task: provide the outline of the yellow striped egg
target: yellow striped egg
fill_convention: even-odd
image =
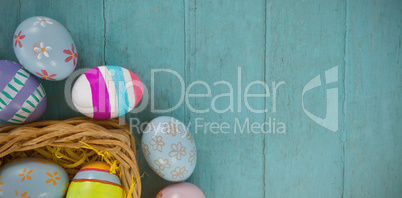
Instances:
[[[83,198],[81,197],[90,198],[122,198],[122,190],[121,183],[119,177],[115,174],[110,173],[110,166],[103,162],[94,162],[85,166],[76,174],[71,183],[68,190],[67,194],[67,198]]]

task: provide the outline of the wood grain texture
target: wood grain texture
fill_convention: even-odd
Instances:
[[[204,81],[211,87],[211,97],[195,97],[189,99],[188,104],[196,110],[186,109],[186,121],[192,124],[191,131],[195,132],[194,137],[197,143],[198,157],[196,171],[189,180],[202,188],[207,197],[264,197],[264,162],[263,151],[264,133],[254,134],[246,129],[242,134],[239,129],[234,129],[238,122],[242,126],[247,122],[255,122],[262,123],[264,119],[264,113],[253,113],[246,109],[243,97],[238,97],[238,92],[244,92],[247,85],[253,81],[264,81],[265,15],[265,1],[254,1],[250,3],[243,1],[229,2],[223,1],[186,1],[187,13],[186,46],[188,46],[186,52],[187,62],[186,66],[187,84],[188,88],[194,81]],[[217,132],[205,125],[215,123],[227,123],[231,126],[227,133]],[[223,97],[214,101],[215,97],[223,93],[230,93],[230,88],[225,84],[213,84],[219,81],[227,81],[233,88],[233,104],[232,106],[230,97]],[[249,101],[254,109],[264,109],[265,98],[256,98]],[[188,93],[195,94],[206,94],[208,90],[202,85],[194,85]],[[250,88],[250,93],[264,93],[264,89],[257,85]],[[229,112],[219,113],[213,109],[212,104],[216,104],[216,109],[221,110],[233,106]],[[205,113],[198,113],[203,110],[210,110]],[[241,67],[241,74],[237,71]],[[238,109],[238,102],[242,103]],[[241,75],[241,81],[237,76]]]
[[[79,56],[77,69],[94,67],[106,64],[122,66],[136,73],[143,82],[150,96],[153,83],[154,98],[144,98],[140,104],[147,106],[140,113],[132,112],[125,116],[126,121],[146,123],[158,116],[165,115],[173,116],[189,124],[197,145],[198,161],[194,174],[187,180],[200,187],[208,198],[238,197],[399,197],[402,193],[401,122],[402,66],[400,62],[402,37],[402,2],[395,0],[349,0],[323,1],[315,0],[293,1],[267,0],[244,1],[202,0],[164,1],[114,0],[64,1],[60,0],[10,1],[0,0],[0,37],[1,41],[0,58],[16,61],[11,41],[15,29],[22,20],[35,15],[43,15],[56,19],[70,31],[78,48]],[[314,122],[303,112],[302,99],[303,86],[319,74],[322,85],[304,94],[304,106],[312,113],[320,117],[326,117],[326,89],[339,88],[338,131],[332,132]],[[49,96],[48,107],[42,119],[64,119],[81,115],[69,107],[64,98],[64,82],[50,82],[41,80]],[[175,106],[181,98],[180,80],[169,72],[157,72],[152,81],[152,71],[156,69],[170,69],[181,76],[187,90],[194,81],[205,81],[211,88],[211,96],[191,97],[171,112],[159,113],[152,112],[151,101],[155,102],[154,109],[165,109]],[[147,164],[140,151],[138,157],[141,173],[147,173],[143,180],[143,197],[154,197],[160,189],[169,184],[154,173]],[[269,110],[265,113],[254,113],[249,110],[244,101],[245,88],[253,81],[261,81],[269,86],[269,97],[248,99],[251,108]],[[243,124],[247,119],[251,123],[271,122],[271,126],[265,125],[265,130],[271,133],[241,133],[236,125]],[[195,126],[197,119],[199,125],[215,122],[230,124],[229,133],[214,133],[212,129]],[[325,71],[338,65],[338,82],[326,85]],[[213,85],[218,81],[228,81],[233,87],[233,101],[228,97],[222,97],[214,101],[214,97],[231,90],[224,84]],[[273,122],[286,124],[286,134],[273,133]],[[199,84],[192,87],[188,94],[206,94],[208,89]],[[252,85],[248,93],[261,94],[267,93],[260,84]],[[213,111],[212,102],[221,110],[226,108],[233,102],[233,112],[217,113]],[[138,145],[141,135],[136,127],[132,127]],[[286,82],[273,94],[273,82],[277,83]],[[207,113],[194,112],[189,106],[199,110],[210,109]],[[241,68],[241,81],[238,87],[238,68]]]
[[[279,88],[277,99],[277,112],[269,111],[266,118],[272,117],[287,124],[287,134],[273,134],[266,136],[265,157],[265,173],[266,181],[265,186],[266,190],[265,197],[341,197],[343,186],[343,144],[341,139],[342,131],[332,132],[315,123],[303,112],[302,103],[302,91],[304,86],[317,75],[321,75],[321,81],[323,85],[306,93],[304,99],[306,109],[321,117],[326,117],[326,87],[324,72],[337,65],[342,69],[344,65],[345,11],[345,1],[333,1],[324,3],[314,0],[289,2],[281,1],[268,1],[267,8],[267,51],[266,60],[267,64],[266,77],[268,82],[285,80],[287,84]],[[339,80],[343,80],[343,75],[340,71]]]
[[[384,1],[373,0],[369,1],[348,1],[347,19],[348,29],[346,55],[346,79],[345,83],[347,92],[346,105],[345,129],[347,134],[345,172],[345,197],[400,197],[402,193],[402,162],[401,158],[402,148],[402,128],[401,115],[402,105],[401,101],[402,93],[402,71],[401,60],[402,54],[401,50],[402,30],[402,1]]]
[[[0,59],[5,60],[11,60],[17,62],[18,62],[14,53],[13,46],[13,38],[16,27],[18,26],[20,22],[19,9],[19,2],[17,1],[0,1],[1,5],[0,6],[0,12],[2,15],[3,19],[1,20],[0,37],[1,48],[0,49]]]

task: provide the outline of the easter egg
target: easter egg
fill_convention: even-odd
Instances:
[[[117,66],[100,66],[87,71],[78,78],[73,87],[72,92],[72,100],[78,111],[89,117],[97,119],[106,119],[115,118],[123,115],[132,110],[138,103],[141,99],[143,92],[143,86],[139,78],[132,72],[124,68]]]
[[[66,198],[83,198],[81,197],[90,198],[121,198],[123,193],[119,177],[115,174],[110,173],[110,166],[103,162],[93,162],[80,169],[80,170],[74,177],[69,187]]]
[[[39,16],[34,16],[23,21],[16,29],[13,39],[13,43],[14,51],[21,65],[22,65],[31,73],[39,77],[47,80],[56,81],[62,80],[68,77],[72,73],[76,66],[77,62],[77,50],[73,40],[68,30],[55,20],[47,17]]]
[[[184,182],[180,183],[178,183],[170,185],[161,190],[157,195],[156,198],[205,198],[205,196],[201,190],[196,186],[190,183]]]
[[[18,64],[12,61],[0,60],[0,119],[6,121],[13,123],[18,123],[18,124],[31,122],[40,118],[43,114],[46,108],[47,102],[46,94],[44,89],[37,79]]]
[[[142,151],[149,166],[161,177],[166,180],[174,182],[184,181],[193,174],[197,159],[196,145],[191,134],[185,125],[174,117],[162,116],[154,119],[147,125],[142,137]]]
[[[22,159],[17,159],[4,165],[0,170],[0,198],[22,197],[41,198],[63,198],[67,189],[69,181],[68,176],[64,169],[55,163],[46,159],[32,158],[24,158]]]

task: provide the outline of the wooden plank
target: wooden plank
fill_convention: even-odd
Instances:
[[[128,69],[137,74],[149,91],[150,97],[152,84],[151,69],[170,69],[176,72],[184,79],[184,5],[182,1],[121,1],[105,0],[105,7],[106,31],[106,50],[105,55],[107,64],[119,65]],[[156,72],[154,80],[154,96],[153,100],[155,109],[161,110],[175,106],[179,101],[181,95],[180,82],[174,75],[164,72]],[[141,173],[146,172],[147,174],[142,180],[142,197],[154,197],[162,188],[171,183],[165,181],[154,173],[147,164],[142,154],[141,149],[139,149],[138,157]],[[184,106],[180,105],[175,111],[163,113],[158,113],[151,110],[151,98],[143,98],[141,104],[147,104],[146,108],[139,113],[131,112],[126,117],[127,122],[131,119],[139,118],[141,122],[148,122],[154,118],[161,115],[171,115],[182,121],[184,117]],[[135,127],[133,127],[138,147],[140,146],[141,137]],[[133,120],[134,125],[137,122]]]
[[[79,0],[65,1],[39,0],[37,1],[21,0],[21,21],[33,16],[46,16],[56,20],[69,30],[74,40],[78,53],[78,60],[76,70],[83,68],[90,68],[101,65],[103,64],[104,60],[103,56],[104,52],[104,39],[103,6],[102,1],[83,1]],[[80,113],[76,112],[69,107],[66,100],[71,100],[70,97],[65,98],[64,92],[64,88],[66,80],[54,82],[44,80],[40,80],[44,87],[48,96],[48,106],[41,120],[61,119],[65,119],[73,117],[84,116]]]
[[[2,44],[0,50],[0,60],[9,60],[13,61],[18,62],[18,61],[14,53],[13,46],[13,38],[15,30],[19,24],[19,5],[18,1],[2,1],[0,5],[0,12],[2,15],[3,20],[0,20],[0,43]],[[4,121],[0,120],[0,124],[2,124],[7,123]]]
[[[0,49],[0,59],[3,60],[9,60],[16,61],[18,62],[15,56],[13,48],[13,39],[14,33],[16,29],[19,24],[19,5],[18,1],[3,1],[2,3],[1,1],[0,14],[1,12],[4,19],[0,21],[0,24],[2,28],[0,30],[0,42],[2,43],[2,47]]]
[[[241,133],[239,127],[235,129],[237,122],[242,127],[248,121],[250,125],[255,122],[261,124],[264,120],[264,113],[253,113],[246,108],[243,97],[246,86],[253,81],[264,81],[265,13],[265,4],[264,0],[250,2],[242,1],[220,1],[186,1],[186,60],[187,88],[190,94],[206,94],[207,90],[204,85],[195,85],[190,89],[192,83],[198,81],[205,81],[211,90],[211,97],[190,97],[186,109],[187,122],[192,123],[191,130],[195,133],[194,137],[198,147],[198,158],[196,170],[189,181],[199,186],[209,198],[218,197],[263,197],[264,191],[263,180],[264,176],[263,145],[264,135],[257,130],[258,134],[251,133],[250,126],[246,129]],[[249,101],[251,107],[257,109],[264,109],[265,98],[254,98]],[[230,92],[229,86],[223,84],[213,85],[219,81],[227,81],[233,89],[233,105],[229,97],[222,97],[214,101],[221,94]],[[249,93],[261,94],[265,91],[260,84],[251,87]],[[233,106],[233,112],[229,111],[224,113],[217,112],[213,108],[213,104],[216,104],[216,109],[221,110]],[[222,124],[229,127],[221,132],[217,129],[212,129],[218,125]],[[241,67],[241,83],[238,79],[238,67]],[[209,109],[208,113],[202,113],[201,110]],[[243,92],[242,97],[238,97],[238,92]],[[193,111],[190,106],[196,109],[200,111]]]
[[[345,112],[346,116],[345,122],[347,133],[345,177],[345,197],[400,197],[402,193],[402,160],[401,156],[402,150],[402,136],[401,132],[402,126],[402,104],[400,100],[402,96],[401,63],[402,51],[401,53],[402,25],[401,11],[402,1],[391,1],[371,0],[369,1],[348,1],[347,19],[348,27],[346,55],[346,78],[345,82],[347,93]]]
[[[328,88],[324,72],[338,65],[339,72],[339,83],[334,83],[340,94],[339,100],[341,100],[343,91],[342,84],[344,63],[345,2],[333,1],[322,2],[317,0],[308,0],[304,1],[267,1],[267,22],[266,79],[267,83],[284,81],[287,83],[278,88],[276,102],[276,112],[274,112],[273,97],[266,103],[270,109],[266,116],[266,120],[276,118],[276,126],[280,122],[284,123],[287,129],[286,134],[267,134],[265,148],[265,197],[342,197],[343,167],[343,130],[341,124],[337,132],[333,132],[317,124],[304,113],[302,103],[303,88],[309,81],[319,75],[322,85],[305,93],[304,98],[305,109],[313,114],[323,118],[327,115],[326,104],[327,99],[326,92]],[[333,110],[343,110],[341,101],[338,109],[334,106],[328,107]],[[333,100],[338,102],[338,97]]]

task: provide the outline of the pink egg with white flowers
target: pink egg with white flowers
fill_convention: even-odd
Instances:
[[[180,183],[178,183],[170,185],[161,190],[157,195],[156,198],[205,198],[205,196],[201,190],[196,186],[190,183],[184,182]]]

